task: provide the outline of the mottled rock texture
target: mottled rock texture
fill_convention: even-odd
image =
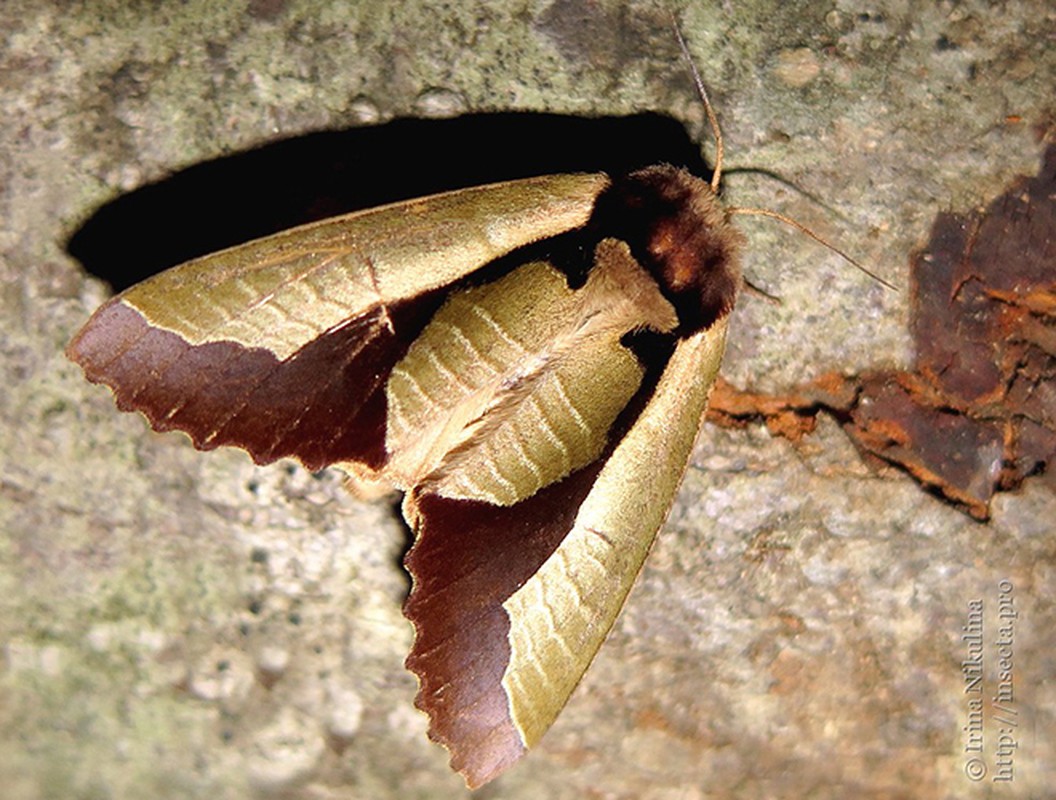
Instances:
[[[462,4],[250,0],[242,3],[3,2],[0,7],[0,416],[0,780],[5,798],[257,797],[436,798],[466,795],[413,705],[414,681],[401,665],[412,635],[398,608],[409,586],[399,563],[408,536],[390,503],[358,503],[332,474],[312,475],[291,464],[257,468],[240,452],[197,453],[181,435],[156,436],[62,358],[62,348],[109,288],[84,270],[113,279],[113,260],[159,266],[182,245],[209,248],[253,229],[240,204],[277,218],[330,213],[329,198],[366,164],[370,183],[407,185],[444,166],[474,178],[473,161],[560,157],[559,136],[510,137],[459,163],[427,126],[402,142],[311,161],[305,135],[408,117],[517,110],[588,116],[657,112],[683,121],[698,140],[706,128],[662,4],[576,1]],[[1000,727],[1016,736],[1012,780],[997,787],[1000,797],[1042,797],[1054,783],[1055,494],[1042,480],[994,500],[990,522],[978,524],[896,472],[874,473],[831,421],[795,446],[754,426],[743,432],[706,428],[672,515],[615,631],[562,717],[533,754],[478,796],[516,798],[982,797],[1000,775]],[[729,164],[772,169],[835,208],[834,214],[764,175],[729,174],[729,201],[775,208],[799,219],[906,288],[910,250],[923,244],[938,211],[971,211],[1038,166],[1056,85],[1055,12],[1049,2],[699,3],[681,13],[683,29],[723,123]],[[888,292],[807,239],[772,223],[746,219],[749,278],[782,298],[780,306],[746,295],[735,317],[725,375],[736,386],[774,393],[827,371],[906,366],[911,359],[906,292]],[[970,608],[983,603],[984,701],[999,692],[998,610],[1012,601],[1015,729],[985,713],[981,753],[972,748]],[[108,204],[178,174],[195,190],[147,218],[125,215],[87,250],[71,247],[71,237]],[[238,172],[237,186],[183,170],[291,139],[293,151]],[[626,137],[635,153],[650,143]]]

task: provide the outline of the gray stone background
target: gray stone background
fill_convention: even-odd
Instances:
[[[293,464],[256,468],[241,452],[197,453],[179,434],[155,435],[62,358],[63,345],[109,292],[64,251],[67,239],[107,201],[196,163],[283,138],[403,116],[515,109],[590,115],[658,111],[678,118],[706,142],[703,116],[676,51],[663,5],[599,0],[474,3],[297,1],[148,3],[6,0],[0,7],[0,370],[0,646],[0,784],[4,798],[280,797],[301,798],[463,797],[467,793],[413,707],[414,680],[401,666],[412,636],[398,609],[409,584],[398,563],[407,535],[390,505],[361,503],[344,493],[338,475],[313,476]],[[1055,783],[1054,493],[1037,481],[996,500],[992,522],[977,525],[900,474],[869,471],[832,422],[799,446],[750,430],[705,429],[674,510],[616,629],[565,712],[534,753],[478,796],[511,798],[1046,797]],[[934,214],[984,204],[1018,174],[1035,171],[1042,148],[1037,130],[1053,120],[1056,12],[1050,2],[777,2],[679,4],[685,37],[714,94],[732,164],[771,168],[840,209],[837,217],[771,180],[742,175],[729,180],[730,202],[776,208],[818,229],[905,288],[910,250],[924,243]],[[887,292],[805,238],[774,223],[746,219],[748,274],[783,298],[781,307],[746,297],[736,315],[724,374],[738,386],[777,391],[816,373],[909,363],[906,292]],[[992,772],[977,783],[965,777],[964,626],[969,600],[983,600],[992,637],[1001,579],[1014,585],[1017,731],[1013,782],[993,783],[997,723],[987,722],[985,757]]]

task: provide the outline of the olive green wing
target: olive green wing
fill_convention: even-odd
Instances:
[[[202,450],[229,444],[246,449],[259,464],[292,455],[312,470],[343,461],[383,470],[386,457],[384,385],[390,371],[438,303],[444,287],[521,246],[584,225],[609,178],[601,173],[541,177],[471,188],[375,208],[299,227],[179,265],[127,290],[100,307],[66,350],[92,381],[110,385],[120,409],[141,411],[156,430],[183,429]]]
[[[406,664],[421,680],[417,703],[431,718],[430,735],[450,750],[453,765],[473,788],[489,781],[518,760],[549,728],[583,675],[615,621],[677,492],[702,420],[724,350],[726,316],[679,343],[636,420],[600,459],[514,505],[503,506],[418,492],[408,495],[404,511],[418,535],[406,563],[415,581],[404,611],[416,627],[416,641]]]

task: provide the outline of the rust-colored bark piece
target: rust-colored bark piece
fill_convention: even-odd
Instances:
[[[1038,175],[1021,178],[985,209],[964,214],[942,213],[935,221],[928,245],[912,258],[912,329],[917,349],[913,371],[871,371],[849,379],[833,373],[783,396],[768,397],[717,386],[709,414],[712,421],[734,422],[763,417],[771,431],[795,440],[813,428],[814,418],[821,409],[834,414],[862,451],[903,468],[916,479],[961,506],[976,519],[987,519],[993,493],[1018,487],[1025,478],[1042,473],[1056,458],[1056,146],[1049,147]]]

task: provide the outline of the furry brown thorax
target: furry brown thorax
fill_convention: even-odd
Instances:
[[[599,198],[595,214],[604,220],[601,224],[629,243],[633,254],[656,279],[662,291],[675,307],[679,318],[678,334],[684,336],[706,328],[731,311],[741,283],[740,251],[744,241],[740,232],[730,224],[719,200],[708,183],[684,170],[664,164],[643,168],[615,181],[611,188]]]

